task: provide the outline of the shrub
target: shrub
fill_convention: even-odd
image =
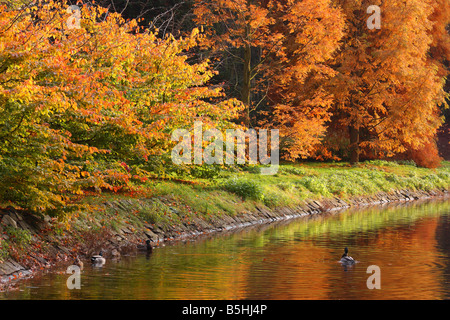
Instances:
[[[259,169],[261,168],[255,165],[247,165],[243,167],[243,171],[244,170],[250,173],[256,174],[260,174],[261,170]]]
[[[396,162],[401,165],[407,165],[417,167],[417,165],[415,161],[413,160],[397,160]]]
[[[191,167],[190,172],[191,176],[196,177],[194,178],[209,179],[213,179],[217,178],[220,174],[221,170],[219,166],[215,165],[211,165],[203,164],[204,165],[199,165]]]
[[[370,160],[365,162],[368,164],[369,164],[377,166],[382,166],[395,167],[399,165],[400,164],[396,161],[378,160]]]
[[[225,181],[221,186],[224,190],[236,194],[244,199],[248,199],[259,200],[263,199],[263,193],[262,189],[257,182],[251,180],[243,179],[233,178]]]
[[[274,208],[281,205],[283,202],[283,197],[278,194],[274,193],[265,193],[263,199],[264,204],[268,207],[273,208]]]
[[[325,181],[323,181],[319,178],[315,177],[304,177],[302,180],[302,184],[313,193],[323,195],[328,195],[329,193],[327,186]]]
[[[3,241],[0,240],[0,263],[1,263],[8,259],[9,255],[9,246],[7,242]]]
[[[306,175],[307,173],[307,169],[299,167],[285,166],[280,166],[279,168],[279,172],[281,173],[297,175]]]
[[[435,168],[439,167],[443,159],[439,155],[438,149],[436,143],[433,141],[426,144],[421,148],[417,149],[410,149],[407,153],[407,158],[415,162],[418,166],[428,168]]]
[[[3,229],[5,229],[5,233],[9,236],[10,239],[16,243],[21,247],[24,247],[31,243],[32,239],[31,233],[29,231],[13,227],[7,226]]]
[[[283,191],[287,191],[290,192],[294,191],[295,187],[295,185],[293,183],[289,182],[281,182],[277,184],[277,187]]]

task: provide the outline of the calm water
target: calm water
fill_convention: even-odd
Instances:
[[[81,275],[81,290],[69,290],[66,286],[67,274],[54,272],[21,282],[18,290],[0,293],[0,299],[330,299],[450,299],[450,201],[343,212],[295,220],[262,227],[243,230],[232,234],[223,234],[193,242],[179,243],[156,249],[150,256],[143,254],[124,257],[119,262],[108,261],[103,268],[94,268],[87,263]],[[369,290],[365,283],[369,276],[366,272],[369,265],[378,265],[381,271],[381,290]],[[338,261],[345,245],[349,247],[350,253],[360,263],[345,269]]]

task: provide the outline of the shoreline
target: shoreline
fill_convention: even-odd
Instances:
[[[183,240],[218,233],[224,231],[231,231],[257,225],[266,225],[278,221],[286,221],[301,217],[352,208],[360,208],[387,204],[430,199],[445,199],[450,198],[449,189],[437,189],[429,191],[419,190],[415,191],[407,190],[398,190],[391,192],[380,192],[374,195],[359,196],[344,200],[337,197],[314,200],[305,200],[304,204],[293,207],[283,207],[272,209],[262,206],[256,206],[256,212],[245,212],[234,216],[224,215],[211,217],[209,221],[196,216],[191,223],[185,223],[173,224],[164,229],[145,222],[139,229],[129,225],[122,225],[116,230],[104,229],[98,232],[88,232],[81,234],[76,232],[55,236],[52,232],[44,233],[52,224],[52,220],[47,217],[40,218],[9,208],[0,211],[0,231],[6,227],[26,230],[31,233],[35,246],[44,247],[41,251],[27,250],[0,263],[0,290],[12,289],[16,283],[22,279],[31,277],[44,270],[50,270],[58,266],[70,264],[77,255],[85,262],[92,255],[103,249],[106,258],[113,258],[113,250],[122,254],[137,250],[138,245],[149,239],[153,248],[166,242]],[[114,210],[133,211],[148,199],[123,199],[104,202],[103,206]]]

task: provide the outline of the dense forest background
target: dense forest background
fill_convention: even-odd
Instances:
[[[436,166],[439,161],[435,143],[438,142],[440,155],[447,159],[450,155],[448,145],[450,137],[449,128],[450,112],[444,103],[438,103],[441,114],[444,118],[444,122],[436,134],[431,134],[429,141],[420,147],[408,145],[405,152],[399,152],[391,153],[376,147],[368,147],[358,150],[358,155],[352,155],[351,140],[351,135],[347,128],[340,127],[335,124],[339,121],[335,117],[326,121],[327,131],[326,138],[319,142],[310,131],[301,133],[293,139],[303,139],[307,145],[296,146],[287,135],[284,141],[289,154],[286,158],[292,160],[304,158],[311,160],[341,159],[357,161],[360,155],[364,159],[380,158],[411,159],[425,166]],[[267,85],[267,80],[260,74],[252,74],[252,88],[247,88],[247,98],[243,92],[245,88],[244,60],[238,58],[245,55],[245,48],[239,47],[229,47],[225,50],[217,50],[208,45],[197,50],[193,56],[192,61],[210,58],[214,69],[218,73],[208,82],[213,85],[221,85],[225,90],[227,96],[234,97],[250,105],[248,115],[240,118],[248,127],[255,127],[261,124],[276,123],[280,128],[285,125],[272,117],[266,115],[275,112],[273,105],[279,103],[279,88],[271,92],[262,86]],[[194,28],[207,23],[206,19],[198,14],[197,6],[221,6],[220,1],[176,0],[100,0],[95,2],[113,12],[117,12],[127,19],[140,19],[140,26],[154,30],[158,30],[159,37],[164,37],[169,33],[176,37],[189,34]],[[450,67],[448,38],[443,41],[441,33],[440,40],[433,43],[427,53],[431,58],[440,62],[441,76],[447,74]],[[436,1],[438,8],[432,16],[436,25],[444,24],[447,38],[450,33],[448,1]],[[372,3],[365,1],[350,1],[352,13],[357,12],[361,16],[357,19],[361,29],[361,22],[369,17],[363,9]],[[265,59],[258,44],[250,48],[250,68],[256,67]],[[369,141],[373,139],[369,130],[362,128],[357,141],[365,139]],[[213,25],[217,33],[224,32],[223,28],[230,28],[226,24],[216,20]],[[268,1],[246,1],[248,5],[254,4],[262,6],[267,5]],[[93,1],[73,1],[67,1],[67,4],[88,4]],[[450,93],[450,82],[447,78],[444,88],[446,93]],[[318,133],[324,134],[325,128],[317,128]],[[439,27],[435,27],[433,31],[435,37]],[[306,90],[303,94],[312,95],[311,91]],[[206,14],[218,14],[219,12],[210,11]],[[305,119],[300,119],[308,125],[312,125]],[[280,111],[280,117],[288,114]],[[277,68],[273,64],[267,68]],[[270,75],[276,79],[276,74]],[[341,140],[342,135],[347,138]],[[340,0],[334,3],[340,4]]]
[[[280,133],[280,154],[285,161],[347,161],[354,166],[363,160],[380,159],[409,161],[417,166],[435,168],[441,165],[437,140],[442,154],[448,156],[449,116],[448,108],[450,44],[450,0],[279,0],[191,0],[181,1],[121,0],[75,1],[29,0],[11,1],[1,0],[0,6],[0,200],[34,211],[68,211],[73,203],[73,198],[87,192],[131,190],[137,185],[151,179],[179,178],[189,174],[206,176],[218,169],[214,166],[176,165],[171,160],[172,132],[177,129],[192,131],[194,122],[201,120],[205,129],[214,128],[223,132],[230,128],[278,129]],[[373,5],[381,7],[381,28],[368,28],[367,22],[372,15],[366,10]],[[70,5],[77,5],[81,10],[77,18]]]

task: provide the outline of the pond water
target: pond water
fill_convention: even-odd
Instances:
[[[93,267],[87,261],[80,277],[81,289],[68,289],[66,283],[69,276],[63,270],[46,274],[20,282],[17,290],[0,293],[0,299],[214,299],[274,299],[278,300],[301,299],[450,299],[450,201],[426,202],[339,212],[304,218],[244,229],[234,233],[222,233],[195,241],[180,242],[155,249],[150,256],[145,253],[122,257],[119,261],[108,260],[102,268]],[[380,267],[380,289],[368,290],[366,281],[372,275],[366,272],[370,264]],[[352,266],[344,267],[338,262],[345,246],[349,248],[349,253],[359,262]]]

